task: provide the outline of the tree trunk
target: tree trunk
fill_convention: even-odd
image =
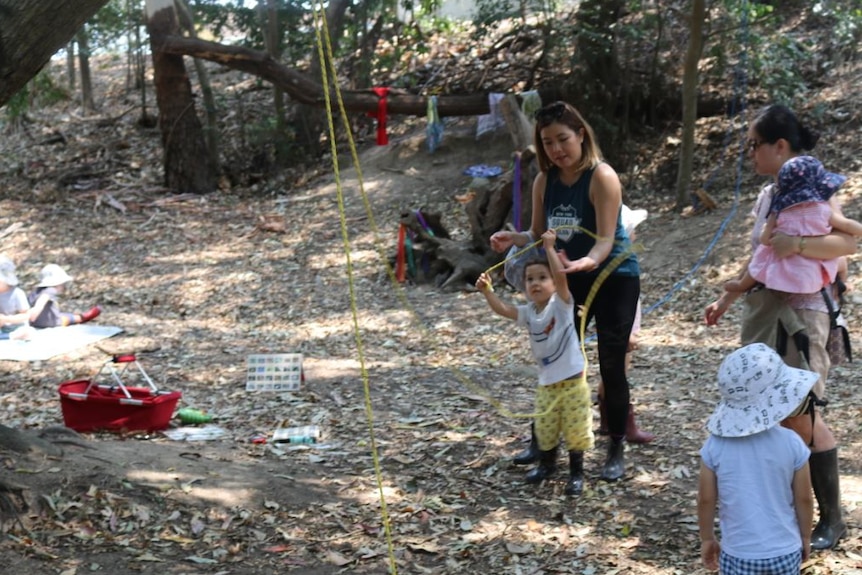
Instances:
[[[68,88],[70,93],[74,93],[76,86],[76,75],[75,52],[75,44],[74,40],[68,43],[66,47],[66,62],[68,82]]]
[[[78,47],[79,66],[81,79],[81,104],[85,113],[93,112],[95,108],[92,85],[92,77],[89,58],[90,53],[88,35],[86,26],[83,26],[76,35]]]
[[[179,193],[209,193],[216,189],[216,175],[203,137],[202,128],[196,112],[189,79],[182,56],[164,52],[160,48],[165,35],[177,33],[179,27],[174,7],[173,0],[146,0],[147,25],[150,36],[153,56],[154,76],[164,156],[165,186]]]
[[[580,88],[577,100],[573,102],[581,108],[595,131],[599,143],[606,155],[612,158],[616,156],[617,136],[620,131],[616,118],[621,94],[621,80],[618,62],[615,33],[617,21],[626,4],[625,0],[581,0],[577,14],[578,26],[577,45],[575,57],[576,63],[573,80]]]
[[[193,60],[204,105],[206,118],[205,137],[210,158],[214,171],[219,172],[220,158],[216,104],[209,73],[202,59],[194,58]],[[191,37],[197,37],[193,16],[188,7],[186,0],[174,0],[182,26]]]
[[[325,117],[319,106],[315,107],[300,100],[296,113],[299,143],[313,156],[320,152],[321,141],[320,137],[325,121]],[[329,5],[325,14],[327,30],[328,30],[333,51],[337,50],[344,25],[344,19],[347,9],[351,4],[350,0],[333,0]],[[315,82],[322,79],[322,70],[319,52],[315,46],[308,74],[309,78]],[[361,3],[360,10],[367,10],[366,2]],[[326,69],[327,74],[332,81],[332,69]]]
[[[44,67],[53,55],[73,38],[82,25],[96,13],[108,0],[49,1],[45,0],[17,0],[13,3],[3,2],[0,6],[0,107],[4,104]]]
[[[278,10],[275,0],[259,0],[258,7],[263,38],[267,53],[277,62],[281,57],[281,27],[278,16]],[[274,154],[276,163],[282,166],[286,165],[287,129],[284,96],[283,90],[277,85],[273,85],[273,107],[275,118],[275,132],[272,138],[275,145]]]
[[[705,19],[705,0],[694,0],[692,5],[689,42],[684,69],[682,96],[683,121],[679,163],[676,186],[676,207],[679,211],[690,203],[689,192],[693,167],[694,141],[697,113],[698,64],[700,59],[703,47],[703,27]]]

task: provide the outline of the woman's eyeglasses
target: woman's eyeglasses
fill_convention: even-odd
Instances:
[[[540,109],[535,112],[534,119],[541,124],[550,123],[561,119],[566,109],[565,103],[560,102],[556,102]]]
[[[748,140],[747,145],[746,143],[746,148],[748,152],[752,153],[756,152],[758,148],[767,142],[752,140]]]

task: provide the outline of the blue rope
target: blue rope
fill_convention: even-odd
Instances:
[[[729,224],[735,216],[739,206],[740,193],[743,167],[746,151],[745,141],[746,129],[746,121],[738,131],[738,145],[736,175],[734,190],[734,199],[730,210],[720,225],[704,252],[689,271],[671,287],[669,291],[657,301],[641,312],[644,317],[660,306],[668,302],[687,282],[691,276],[695,274],[723,236]],[[748,55],[747,48],[749,40],[748,1],[742,0],[742,24],[740,30],[740,43],[742,47],[737,64],[734,69],[734,94],[729,112],[730,126],[724,137],[722,152],[722,158],[730,146],[735,131],[733,127],[733,119],[744,114],[746,110],[746,101],[744,96],[747,91],[747,81]],[[721,167],[719,164],[711,172],[704,185],[705,190],[709,189]],[[597,338],[594,332],[585,341],[591,341]]]
[[[711,254],[718,242],[723,236],[729,223],[735,216],[739,206],[742,173],[746,150],[745,143],[746,128],[744,122],[739,130],[736,175],[733,203],[729,212],[720,225],[704,252],[689,271],[661,298],[642,312],[644,316],[658,307],[668,302],[687,282],[690,277],[699,270],[706,258]],[[742,25],[740,29],[740,43],[742,47],[737,65],[734,69],[734,96],[731,101],[731,108],[729,112],[730,126],[723,141],[722,158],[729,147],[734,133],[733,126],[733,119],[744,114],[746,107],[747,78],[748,56],[747,48],[749,40],[748,11],[748,0],[742,0]],[[704,185],[704,189],[708,190],[721,166],[715,166]],[[738,105],[739,111],[735,111]]]

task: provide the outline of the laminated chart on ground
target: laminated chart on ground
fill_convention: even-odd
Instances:
[[[246,391],[295,391],[300,389],[302,382],[302,354],[296,353],[284,353],[282,354],[252,354],[247,357],[247,368]]]

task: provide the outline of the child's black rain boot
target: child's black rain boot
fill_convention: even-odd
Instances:
[[[582,493],[584,481],[583,460],[583,452],[579,451],[569,451],[569,457],[570,477],[565,488],[565,494],[569,496],[578,496]]]
[[[539,452],[535,431],[535,422],[533,422],[531,426],[531,439],[529,445],[520,453],[514,457],[513,462],[514,465],[528,465],[534,463],[538,460]]]
[[[557,468],[556,462],[558,446],[548,451],[538,451],[538,465],[525,476],[526,483],[531,484],[538,484],[555,473]]]

